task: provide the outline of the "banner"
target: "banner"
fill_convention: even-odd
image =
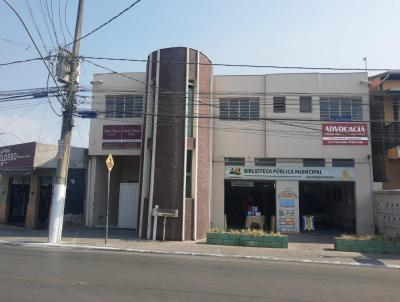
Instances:
[[[324,167],[300,167],[296,166],[292,167],[287,166],[281,167],[271,167],[249,166],[225,166],[225,179],[238,179],[261,180],[288,180],[311,181],[355,181],[354,168],[344,167],[336,167],[332,168]]]
[[[12,168],[10,169],[27,168],[33,168],[34,163],[34,159],[36,148],[36,142],[30,142],[32,143],[27,143],[15,145],[12,145],[0,148],[0,169],[7,169]]]
[[[103,125],[103,136],[102,149],[136,149],[141,148],[141,125]]]
[[[279,208],[278,227],[278,231],[283,232],[296,232],[296,208],[297,194],[289,190],[285,190],[279,194]]]
[[[368,123],[351,123],[323,123],[322,127],[323,145],[368,145]]]

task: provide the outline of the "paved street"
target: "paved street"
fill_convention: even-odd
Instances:
[[[0,301],[170,301],[381,301],[397,301],[400,294],[399,282],[400,270],[324,265],[236,260],[175,256],[141,255],[123,253],[55,250],[0,246]]]

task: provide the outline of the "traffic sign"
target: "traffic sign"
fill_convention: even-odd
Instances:
[[[105,162],[109,172],[111,172],[111,170],[112,170],[114,166],[114,162],[113,158],[111,154],[110,153],[106,160],[106,162]]]

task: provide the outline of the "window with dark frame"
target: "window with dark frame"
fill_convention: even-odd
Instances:
[[[255,166],[276,166],[276,159],[274,158],[255,158]]]
[[[106,98],[106,106],[105,118],[128,118],[141,117],[143,114],[143,95],[107,95]]]
[[[300,113],[311,113],[312,111],[312,97],[310,96],[300,96],[299,102],[300,104]]]
[[[285,113],[286,111],[286,97],[273,97],[273,112],[276,113]]]
[[[260,116],[259,103],[259,99],[220,99],[219,106],[219,118],[222,120],[259,120]]]
[[[235,157],[227,157],[224,159],[225,165],[226,166],[245,166],[245,158]]]
[[[303,159],[303,166],[306,167],[325,167],[325,159],[313,158],[309,158],[311,159]]]
[[[332,159],[332,167],[354,167],[355,165],[354,159]]]

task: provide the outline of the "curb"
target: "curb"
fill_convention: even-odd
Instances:
[[[169,251],[142,249],[121,248],[115,247],[90,246],[84,245],[62,244],[37,243],[21,241],[12,241],[0,240],[0,245],[13,246],[40,248],[47,248],[67,250],[76,250],[87,251],[85,250],[116,252],[126,252],[140,254],[174,255],[187,256],[207,257],[229,259],[255,260],[262,261],[292,262],[299,263],[335,265],[362,267],[372,268],[391,269],[400,270],[400,265],[388,264],[377,265],[377,264],[362,263],[345,261],[335,261],[317,260],[298,258],[289,258],[269,256],[256,256],[234,255],[215,254],[211,253],[191,252]]]

